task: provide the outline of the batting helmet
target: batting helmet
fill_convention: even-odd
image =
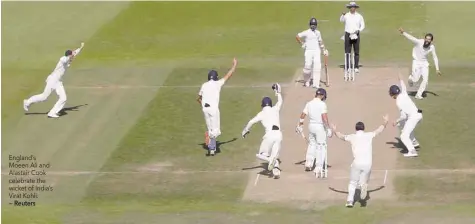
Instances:
[[[272,102],[271,98],[267,97],[264,97],[261,102],[261,107],[265,107],[268,106],[272,107]]]
[[[69,56],[73,54],[74,53],[70,50],[66,50],[65,52],[65,56]]]
[[[316,92],[316,96],[321,95],[324,97],[322,99],[323,101],[326,100],[327,96],[327,94],[326,90],[322,88],[318,88]]]
[[[209,70],[208,76],[208,80],[212,80],[217,81],[218,79],[218,75],[217,71],[213,70],[211,70],[210,72]]]
[[[395,85],[391,85],[393,86],[390,86],[389,91],[389,95],[391,96],[398,95],[401,91],[399,87],[400,86]]]
[[[365,126],[363,122],[357,122],[355,126],[356,131],[364,131],[365,130]]]
[[[312,17],[309,22],[309,25],[312,30],[315,30],[317,27],[318,22],[317,22],[316,18]]]

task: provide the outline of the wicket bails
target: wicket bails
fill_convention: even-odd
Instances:
[[[355,81],[355,62],[354,53],[345,53],[345,57],[344,72],[344,80],[347,81]]]

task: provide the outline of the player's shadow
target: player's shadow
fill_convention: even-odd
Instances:
[[[305,165],[305,161],[307,160],[301,160],[303,161],[299,161],[293,164],[297,165]],[[315,164],[314,162],[312,169],[313,170],[315,168]],[[327,167],[327,168],[331,168],[332,166],[328,164]]]
[[[366,207],[367,203],[371,198],[371,193],[374,192],[381,190],[385,188],[385,186],[380,186],[380,187],[370,190],[367,191],[367,193],[366,197],[362,199],[361,196],[361,191],[360,189],[356,189],[355,194],[353,200],[355,202],[359,202],[361,207]],[[329,187],[330,190],[335,192],[344,194],[348,194],[348,191],[338,190],[332,187]]]
[[[422,97],[425,97],[423,98],[427,97],[427,94],[430,94],[434,96],[439,96],[438,94],[430,91],[424,91],[422,95]],[[410,96],[414,96],[412,97],[416,96],[417,92],[418,91],[408,91],[408,95]]]
[[[237,138],[233,138],[233,139],[226,141],[222,142],[218,141],[216,143],[216,153],[221,153],[221,145],[227,144],[228,143],[233,142],[237,140]],[[205,143],[201,143],[198,145],[203,146],[201,147],[205,150],[209,150],[208,149]]]
[[[262,169],[262,170],[258,172],[258,174],[266,176],[270,178],[274,176],[273,175],[272,172],[267,170],[268,164],[267,162],[261,162],[260,165],[249,167],[242,168],[241,170],[247,170]],[[279,164],[282,164],[282,161],[279,159],[278,158]],[[282,171],[282,169],[280,168],[278,169]]]
[[[63,116],[68,115],[68,112],[71,111],[78,111],[79,108],[84,106],[88,106],[88,104],[81,104],[83,105],[79,105],[70,107],[66,107],[61,110],[58,114],[59,116]],[[49,113],[47,112],[26,112],[25,115],[46,115]]]
[[[339,68],[343,68],[346,66],[344,64],[340,64],[339,67]],[[359,68],[362,68],[364,66],[361,64],[359,64]]]
[[[391,145],[393,146],[390,148],[395,148],[399,149],[400,153],[404,154],[407,153],[408,153],[408,151],[404,144],[403,143],[400,138],[396,137],[395,140],[397,141],[387,142],[386,143],[386,144]],[[417,149],[421,148],[419,147],[419,146],[415,148]]]

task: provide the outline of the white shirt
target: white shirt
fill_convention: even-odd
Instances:
[[[322,39],[320,31],[317,30],[313,31],[311,29],[307,29],[297,34],[299,38],[303,38],[303,41],[305,45],[305,50],[313,50],[320,51],[321,47],[320,47],[323,42]]]
[[[355,31],[363,31],[365,28],[365,24],[363,16],[357,12],[356,11],[353,15],[351,12],[349,12],[344,15],[341,15],[340,18],[340,22],[344,22],[345,24],[345,32],[352,34],[357,32]]]
[[[281,94],[277,94],[278,101],[277,102],[273,107],[267,106],[262,108],[262,111],[261,111],[253,118],[249,121],[245,128],[245,130],[250,130],[250,129],[255,123],[260,122],[263,126],[267,134],[270,130],[271,132],[274,125],[277,126],[281,131],[280,120],[280,112],[282,105],[282,98]]]
[[[219,108],[220,97],[220,93],[221,89],[225,82],[225,79],[221,79],[217,81],[211,80],[202,84],[201,88],[198,94],[202,97],[202,104],[203,108],[206,103],[210,105],[210,107],[214,107]]]
[[[354,159],[353,164],[357,165],[368,166],[372,166],[372,144],[373,138],[384,130],[384,126],[381,125],[378,129],[372,132],[357,131],[356,133],[344,136],[344,140],[350,142]]]
[[[400,81],[401,87],[401,93],[397,96],[396,100],[396,104],[401,114],[401,118],[408,116],[410,117],[418,113],[418,109],[414,102],[412,100],[407,93],[407,89],[403,80]]]
[[[308,102],[307,102],[302,113],[306,114],[309,118],[309,124],[323,124],[322,115],[327,113],[327,107],[326,103],[319,98],[315,98]]]
[[[434,63],[436,70],[439,70],[438,58],[436,53],[435,46],[436,45],[431,44],[429,48],[427,49],[423,47],[424,41],[426,40],[422,39],[418,39],[409,34],[405,32],[402,34],[414,44],[414,46],[412,52],[412,54],[413,60],[427,64],[427,66],[429,65],[427,57],[431,53],[433,57]]]
[[[49,79],[53,79],[56,81],[60,81],[64,75],[68,67],[69,68],[71,64],[71,62],[72,62],[68,56],[62,56],[59,60],[56,66],[53,71],[48,78]],[[72,52],[73,53],[73,57],[78,55],[80,53],[81,49],[80,47]]]

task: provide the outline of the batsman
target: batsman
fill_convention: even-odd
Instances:
[[[309,123],[308,127],[309,133],[309,142],[306,155],[305,167],[305,171],[311,171],[315,162],[315,169],[314,171],[317,178],[325,178],[327,175],[327,171],[324,167],[324,165],[327,160],[327,137],[332,137],[332,132],[329,125],[327,110],[327,106],[325,102],[327,96],[326,89],[320,88],[316,90],[315,98],[308,102],[306,104],[300,117],[296,130],[297,134],[302,134],[304,121],[307,116],[309,117]]]

